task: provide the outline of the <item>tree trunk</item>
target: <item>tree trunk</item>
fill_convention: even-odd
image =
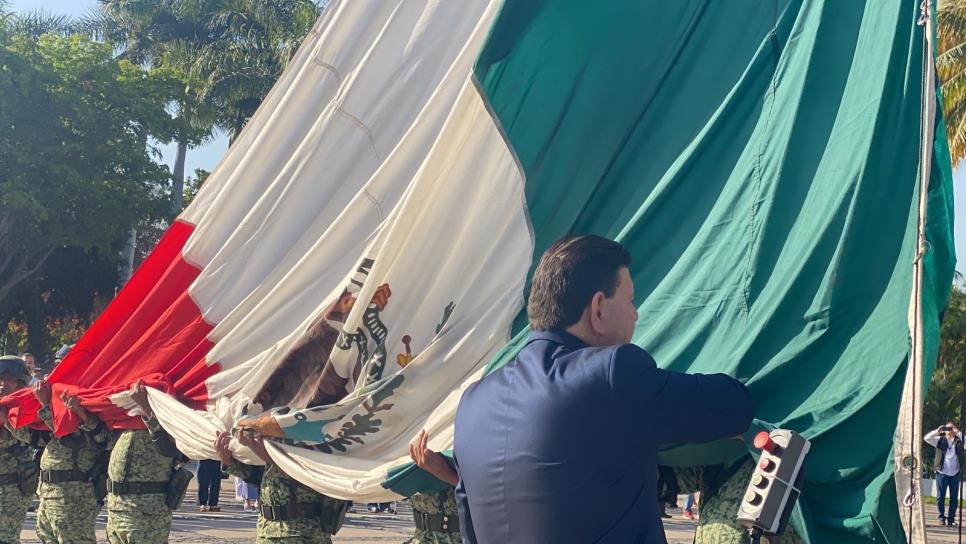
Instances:
[[[135,251],[137,240],[137,229],[133,228],[129,230],[129,234],[121,253],[121,261],[118,266],[118,273],[117,290],[119,291],[126,284],[133,274]]]
[[[186,162],[187,144],[179,141],[177,144],[177,153],[173,171],[172,196],[172,217],[177,216],[183,210],[184,202],[185,163]]]
[[[26,258],[21,255],[16,255],[20,258],[19,262],[14,263],[15,266],[11,266],[11,259],[7,259],[7,262],[0,262],[0,273],[7,272],[1,276],[4,278],[0,280],[0,302],[6,301],[6,299],[21,282],[28,280],[34,275],[47,260],[54,251],[55,247],[49,247],[32,263],[28,263]]]

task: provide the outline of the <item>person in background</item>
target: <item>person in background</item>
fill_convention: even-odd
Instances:
[[[661,510],[661,518],[668,519],[673,517],[666,512],[667,505],[673,508],[677,508],[677,497],[679,489],[674,469],[672,467],[658,465],[658,469],[657,492]]]
[[[689,493],[686,498],[685,504],[685,508],[682,516],[686,519],[698,519],[698,515],[696,513],[697,508],[696,493]]]
[[[395,515],[396,511],[392,502],[383,502],[381,503],[367,503],[367,510],[371,513],[376,513],[387,512]]]
[[[955,526],[955,520],[958,504],[958,495],[960,484],[960,471],[964,461],[963,435],[953,422],[949,422],[944,425],[925,434],[924,441],[936,448],[934,467],[938,489],[937,504],[940,525]],[[944,508],[947,491],[949,495],[949,504],[948,511]]]
[[[235,482],[236,498],[243,501],[243,510],[246,512],[258,512],[259,488],[257,484],[249,483],[235,475]]]
[[[31,353],[25,352],[19,357],[24,361],[28,377],[28,386],[32,386],[42,380],[38,377],[39,370],[37,366],[36,357]]]
[[[198,512],[220,512],[221,510],[218,505],[222,475],[221,466],[221,461],[208,459],[199,461],[197,474],[198,482]]]
[[[59,361],[67,357],[71,350],[75,344],[63,344],[57,351],[54,355],[54,358]]]

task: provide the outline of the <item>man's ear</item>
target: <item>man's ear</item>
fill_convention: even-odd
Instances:
[[[604,329],[602,321],[602,312],[601,305],[605,297],[604,293],[602,291],[598,291],[593,295],[588,309],[589,313],[591,331],[598,335],[603,335],[607,332]]]

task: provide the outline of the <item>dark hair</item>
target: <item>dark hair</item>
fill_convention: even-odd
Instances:
[[[543,254],[533,276],[528,302],[528,316],[532,330],[545,330],[562,329],[578,322],[586,307],[597,292],[603,292],[607,298],[614,296],[619,280],[619,268],[630,266],[631,258],[626,248],[617,242],[595,235],[571,235],[557,240]]]

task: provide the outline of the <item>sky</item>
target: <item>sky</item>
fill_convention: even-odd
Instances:
[[[961,168],[965,163],[960,163],[954,176],[956,225],[955,223],[956,252],[962,265],[957,265],[957,270],[966,271],[966,168]],[[45,9],[58,14],[82,15],[98,4],[97,0],[12,0],[12,6],[15,11],[38,9]],[[227,136],[219,133],[212,142],[198,148],[189,150],[186,161],[186,173],[193,173],[197,167],[210,171],[217,165],[228,146]],[[172,167],[175,157],[175,145],[161,146],[163,162]]]

